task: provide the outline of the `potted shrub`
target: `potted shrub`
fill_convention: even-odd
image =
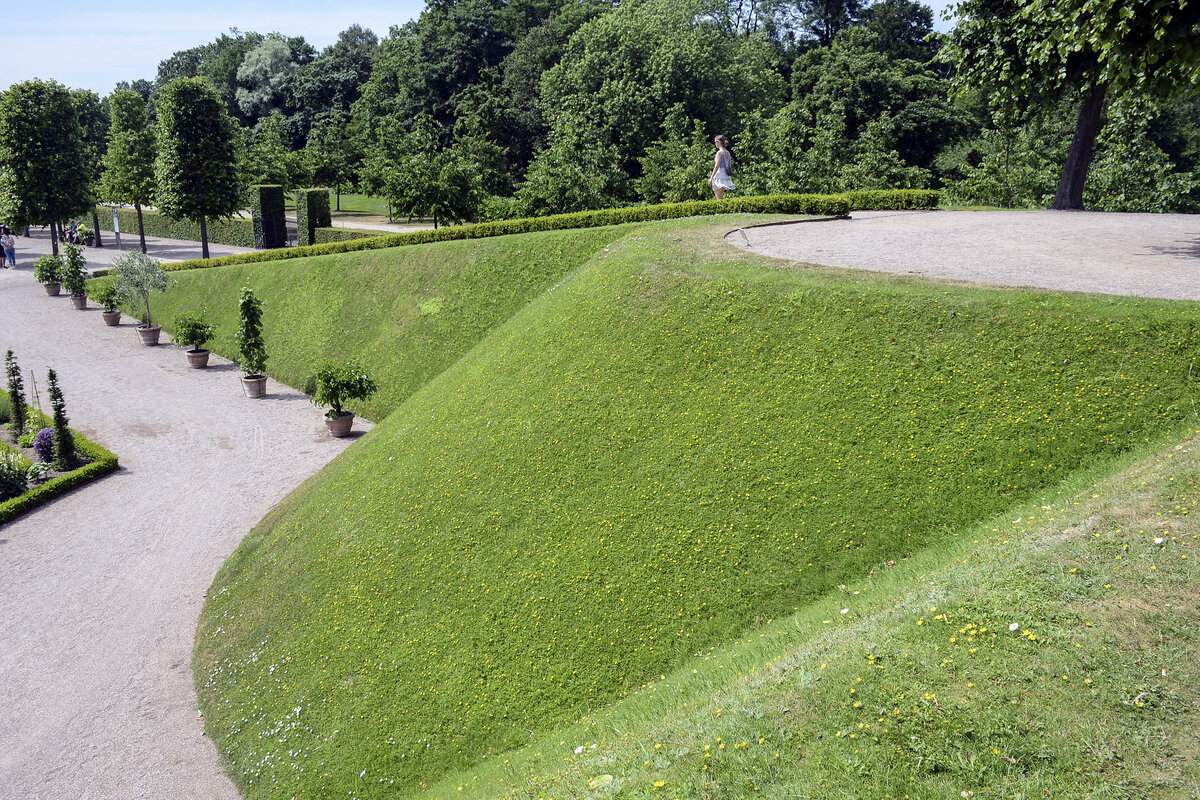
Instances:
[[[61,274],[62,262],[60,257],[52,254],[46,254],[37,259],[34,266],[34,279],[43,285],[48,296],[58,296],[61,288]]]
[[[111,326],[119,325],[121,314],[117,307],[120,297],[119,292],[114,280],[108,279],[98,283],[98,287],[94,293],[94,299],[102,306],[102,317],[106,325]]]
[[[152,291],[165,292],[170,282],[166,272],[161,267],[159,261],[136,250],[131,250],[119,257],[113,262],[112,269],[119,298],[139,302],[144,309],[143,323],[137,326],[138,335],[143,345],[149,346],[158,345],[161,327],[152,323],[149,298]]]
[[[356,361],[348,361],[340,365],[324,364],[306,381],[305,392],[309,394],[314,405],[330,407],[325,416],[325,424],[331,436],[344,437],[350,433],[354,417],[353,413],[342,408],[346,402],[365,399],[377,391],[377,384]]]
[[[244,373],[242,383],[246,396],[252,398],[261,398],[265,393],[265,364],[268,358],[262,334],[262,302],[257,299],[249,287],[242,287],[239,303],[239,329],[235,335],[235,341],[238,347],[240,356],[239,363]]]
[[[64,246],[65,256],[60,271],[60,278],[62,287],[70,296],[75,309],[84,310],[87,306],[86,283],[87,274],[84,268],[86,261],[82,249],[79,245],[69,243]]]
[[[215,328],[206,319],[203,312],[190,312],[177,315],[174,321],[174,340],[177,344],[187,347],[186,353],[189,368],[203,368],[207,366],[210,353],[204,346],[215,336]]]

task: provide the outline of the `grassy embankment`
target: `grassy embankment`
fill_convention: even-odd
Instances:
[[[537,739],[556,769],[562,756],[583,766],[562,778],[563,793],[647,796],[711,779],[712,766],[657,747],[642,762],[589,760],[608,753],[553,751],[551,729],[616,701],[675,667],[704,677],[707,653],[768,622],[809,608],[889,562],[955,552],[971,527],[1051,490],[1060,482],[1179,425],[1192,413],[1189,369],[1195,344],[1191,304],[952,288],[907,280],[816,271],[783,271],[723,248],[716,235],[729,221],[694,220],[639,226],[527,306],[412,395],[371,435],[286,501],[249,536],[215,581],[198,637],[196,671],[210,730],[250,797],[328,796],[392,797]],[[896,756],[915,782],[938,788],[949,767],[932,753],[971,736],[942,700],[925,698],[901,709],[925,753]],[[931,656],[958,642],[889,640],[879,633],[881,665],[913,684],[939,685]],[[823,737],[848,741],[847,707],[822,705],[816,692],[794,699],[808,725],[835,725]],[[797,777],[781,771],[731,785],[744,767],[734,766],[717,796],[740,796]],[[984,639],[999,630],[983,607],[965,613],[962,637]],[[706,741],[720,756],[759,757],[764,742]],[[998,775],[978,741],[962,749],[979,776]],[[1034,608],[1033,635],[1045,636],[1060,617]],[[866,760],[833,778],[861,782],[874,767]],[[827,616],[832,632],[868,610],[846,604],[847,615]],[[490,778],[556,782],[491,766]],[[859,643],[842,639],[849,665],[867,658]],[[914,630],[926,635],[944,621],[933,611]],[[687,720],[688,708],[670,703],[663,716]],[[743,717],[729,711],[714,714],[714,727]],[[872,704],[886,691],[871,677]],[[1061,780],[1062,764],[1040,764]]]

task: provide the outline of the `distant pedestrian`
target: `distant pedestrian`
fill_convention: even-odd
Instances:
[[[723,135],[718,135],[713,140],[717,150],[714,160],[713,170],[708,181],[717,199],[722,199],[725,190],[735,190],[736,188],[730,177],[731,171],[731,155],[729,151],[730,141]]]
[[[16,241],[14,236],[7,226],[0,228],[0,249],[3,253],[6,268],[16,268],[16,260],[15,247]]]

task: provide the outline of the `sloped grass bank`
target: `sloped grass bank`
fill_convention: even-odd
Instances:
[[[958,540],[874,571],[793,615],[763,624],[738,641],[697,653],[680,668],[640,686],[629,698],[542,736],[539,742],[448,777],[420,796],[432,798],[731,798],[835,797],[922,798],[974,797],[1063,798],[1191,798],[1200,782],[1200,598],[1194,561],[1200,556],[1199,430],[1165,438],[1142,457],[1074,476],[1060,493],[1048,495],[963,532]]]
[[[198,635],[196,679],[211,733],[250,797],[416,795],[423,784],[527,742],[539,732],[611,702],[703,650],[799,608],[878,567],[922,550],[1178,423],[1191,412],[1192,304],[966,289],[821,271],[777,270],[720,248],[718,225],[693,221],[638,228],[528,306],[403,404],[375,432],[285,502],[246,539],[215,581]]]
[[[218,330],[210,349],[236,360],[237,301],[241,287],[250,286],[264,303],[264,330],[269,356],[268,373],[291,386],[301,386],[322,360],[359,359],[379,382],[381,391],[352,410],[371,419],[380,420],[410,394],[452,364],[491,330],[627,230],[629,226],[439,243],[381,251],[371,251],[172,273],[177,284],[165,294],[152,297],[152,317],[169,330],[176,313],[204,309]]]

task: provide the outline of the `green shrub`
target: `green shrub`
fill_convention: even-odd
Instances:
[[[284,188],[279,185],[251,185],[249,192],[255,247],[260,249],[287,246],[287,225],[284,208]]]
[[[63,263],[61,257],[53,254],[45,254],[36,260],[34,266],[34,277],[37,282],[43,284],[53,284],[61,282],[61,274]]]
[[[119,298],[129,302],[139,302],[139,313],[144,310],[143,323],[146,327],[152,325],[149,295],[154,291],[164,292],[171,283],[159,260],[135,250],[131,250],[114,260],[111,271],[115,277],[115,286]]]
[[[329,200],[329,190],[324,188],[309,188],[296,191],[297,228],[298,244],[302,246],[315,244],[319,240],[314,236],[317,230],[330,228],[331,220]]]
[[[883,190],[853,191],[844,193],[850,203],[851,210],[915,210],[936,209],[941,201],[941,192],[936,190],[907,189],[909,190]]]
[[[262,375],[268,358],[262,333],[262,314],[263,304],[256,297],[250,287],[243,287],[239,298],[239,328],[234,338],[239,350],[239,364],[246,375]]]
[[[207,321],[204,312],[186,312],[177,315],[174,319],[173,328],[173,338],[176,343],[194,350],[202,350],[215,335],[215,327]]]
[[[251,220],[238,218],[224,219],[207,219],[207,232],[209,242],[249,248],[255,247],[254,226]],[[200,241],[199,225],[189,220],[173,220],[162,213],[143,210],[143,219],[146,235],[157,237],[189,241]],[[121,230],[135,234],[138,229],[137,212],[132,209],[117,208],[117,214]],[[106,209],[105,214],[99,214],[102,230],[112,230],[111,213]]]
[[[28,467],[23,464],[19,455],[5,448],[0,454],[0,501],[5,501],[19,496],[24,493],[27,485],[26,471]]]
[[[111,311],[115,310],[120,300],[120,294],[114,277],[107,277],[89,283],[91,297],[106,311]]]
[[[386,235],[264,252],[240,254],[205,260],[199,259],[177,262],[169,266],[169,270],[183,270],[384,248],[451,240],[474,239],[529,232],[595,227],[626,223],[734,213],[767,213],[828,216],[845,216],[851,210],[849,199],[843,195],[775,195],[630,207],[492,222]]]
[[[349,241],[380,236],[381,232],[377,230],[337,227],[315,228],[313,244],[322,244]]]
[[[12,406],[10,401],[7,396],[0,396],[0,425],[8,424],[12,417]]]
[[[83,248],[79,245],[67,242],[64,246],[65,257],[58,272],[63,288],[68,294],[77,296],[85,294],[86,282],[86,273],[84,269],[86,263],[86,259],[83,254]]]
[[[361,365],[353,360],[340,365],[324,364],[307,381],[303,391],[311,395],[313,405],[330,407],[325,417],[336,419],[344,414],[343,404],[352,400],[364,400],[372,395],[378,390],[378,386]]]

